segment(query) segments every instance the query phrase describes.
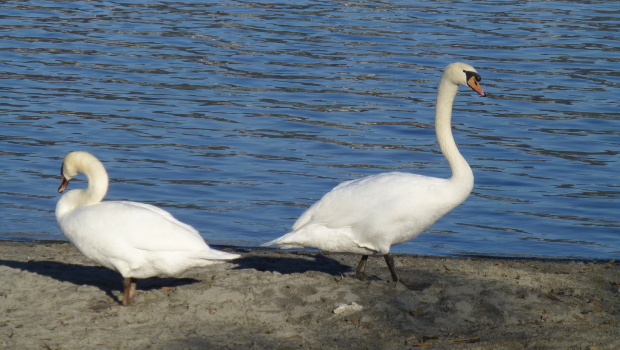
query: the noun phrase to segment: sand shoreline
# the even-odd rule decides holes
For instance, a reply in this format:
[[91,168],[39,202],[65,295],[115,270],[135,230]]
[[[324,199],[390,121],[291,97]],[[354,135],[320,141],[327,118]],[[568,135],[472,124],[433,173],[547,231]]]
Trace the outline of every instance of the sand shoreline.
[[419,347],[444,349],[620,349],[620,264],[615,262],[530,259],[434,257],[396,254],[395,264],[403,278],[432,284],[424,291],[412,291],[389,281],[389,272],[380,255],[370,260],[366,271],[384,280],[359,281],[350,277],[360,256],[351,254],[320,254],[304,251],[278,251],[263,249],[227,249],[243,255],[241,259],[209,267],[192,269],[179,278],[154,278],[138,281],[137,305],[125,308],[118,305],[123,280],[118,273],[96,265],[84,257],[68,243],[50,242],[31,243],[0,241],[0,349],[346,349],[409,349]]

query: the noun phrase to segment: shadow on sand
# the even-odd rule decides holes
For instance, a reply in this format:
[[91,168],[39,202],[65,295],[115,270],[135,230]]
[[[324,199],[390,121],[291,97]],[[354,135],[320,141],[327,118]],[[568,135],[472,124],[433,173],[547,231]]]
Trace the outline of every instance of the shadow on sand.
[[[77,285],[87,285],[94,286],[102,290],[113,300],[120,302],[112,291],[118,291],[123,292],[123,278],[119,273],[100,266],[88,266],[51,261],[33,261],[23,262],[7,260],[0,260],[0,264],[12,268],[27,271],[52,278],[62,282],[68,282]],[[154,277],[138,280],[138,290],[149,290],[186,285],[195,283],[200,281],[190,278],[167,278]]]
[[234,269],[254,269],[260,271],[278,272],[282,274],[303,273],[309,271],[316,271],[338,276],[352,271],[351,266],[343,264],[334,259],[319,253],[297,252],[285,252],[281,257],[265,256],[242,256],[241,258],[233,260],[232,263],[240,265]]

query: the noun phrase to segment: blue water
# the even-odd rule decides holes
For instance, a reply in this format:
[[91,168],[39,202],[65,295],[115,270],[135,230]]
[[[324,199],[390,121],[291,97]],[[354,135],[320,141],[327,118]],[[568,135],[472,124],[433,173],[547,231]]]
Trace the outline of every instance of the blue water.
[[[86,150],[104,162],[112,181],[106,200],[127,199],[155,204],[197,228],[209,243],[254,246],[285,234],[302,211],[341,181],[388,171],[405,171],[446,178],[451,173],[437,145],[433,128],[435,92],[442,69],[453,61],[466,61],[478,69],[488,99],[461,87],[453,112],[454,137],[474,171],[475,186],[470,198],[416,239],[394,247],[391,251],[441,255],[541,256],[603,259],[618,258],[620,251],[620,113],[617,106],[620,93],[620,6],[612,2],[404,1],[359,2],[325,1],[252,2],[224,0],[217,4],[197,1],[167,2],[5,1],[0,6],[0,239],[26,241],[43,239],[64,240],[54,218],[61,160],[69,151]],[[72,189],[86,186],[83,176],[70,184]]]

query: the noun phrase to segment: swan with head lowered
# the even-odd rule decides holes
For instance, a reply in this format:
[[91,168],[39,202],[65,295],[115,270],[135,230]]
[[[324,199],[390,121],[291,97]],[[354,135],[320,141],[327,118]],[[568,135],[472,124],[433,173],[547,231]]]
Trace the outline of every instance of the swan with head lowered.
[[292,227],[292,231],[277,239],[263,244],[263,246],[275,245],[285,249],[293,248],[312,247],[331,252],[346,252],[362,254],[362,258],[355,271],[358,278],[366,280],[365,269],[369,255],[379,253],[383,254],[394,281],[399,282],[412,289],[419,289],[420,285],[402,281],[396,271],[392,258],[389,254],[391,246],[411,240],[466,199],[472,190],[474,181],[472,170],[458,150],[452,135],[451,124],[452,107],[459,85],[469,86],[482,96],[486,96],[479,84],[481,77],[473,67],[464,63],[452,63],[446,67],[441,77],[437,94],[435,124],[436,134],[440,148],[451,168],[452,176],[447,179],[397,172],[384,173],[342,183],[326,194],[302,214]]
[[135,299],[137,278],[145,278],[161,275],[173,276],[193,267],[199,267],[241,257],[237,255],[211,249],[194,228],[177,220],[168,212],[148,204],[125,201],[102,201],[108,189],[108,175],[102,163],[92,155],[86,152],[73,152],[65,156],[61,169],[62,180],[58,192],[64,192],[70,180],[82,172],[88,179],[88,188],[72,190],[64,194],[58,202],[56,209],[56,220],[63,234],[85,256],[106,267],[119,272],[124,278],[123,307],[132,304]]

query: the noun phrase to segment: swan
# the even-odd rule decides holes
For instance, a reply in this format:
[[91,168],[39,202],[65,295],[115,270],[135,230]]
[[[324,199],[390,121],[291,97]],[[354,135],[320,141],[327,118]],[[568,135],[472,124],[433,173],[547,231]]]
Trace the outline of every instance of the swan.
[[148,204],[126,201],[102,201],[108,189],[108,175],[102,163],[90,153],[79,151],[70,153],[64,157],[61,172],[62,179],[58,192],[63,193],[66,189],[70,180],[82,172],[88,179],[88,188],[69,191],[62,196],[57,204],[55,213],[58,225],[63,234],[82,254],[101,265],[119,272],[124,278],[124,289],[122,305],[127,306],[135,302],[136,279],[164,275],[174,276],[190,268],[203,266],[241,257],[237,255],[211,249],[193,227],[179,221],[166,211]]
[[479,84],[481,77],[471,65],[457,62],[449,65],[445,68],[439,83],[436,103],[435,126],[438,143],[452,171],[452,177],[447,179],[397,172],[383,173],[342,183],[326,194],[302,214],[294,224],[291,231],[281,237],[266,243],[261,246],[276,245],[283,249],[313,247],[324,251],[363,254],[355,271],[356,277],[363,280],[368,278],[365,274],[366,263],[370,254],[383,254],[394,281],[402,283],[410,289],[419,289],[427,286],[403,281],[398,275],[394,266],[393,259],[389,254],[391,246],[411,240],[466,199],[472,191],[474,180],[472,170],[458,150],[452,135],[451,124],[452,105],[459,85],[467,85],[485,98],[485,93]]

